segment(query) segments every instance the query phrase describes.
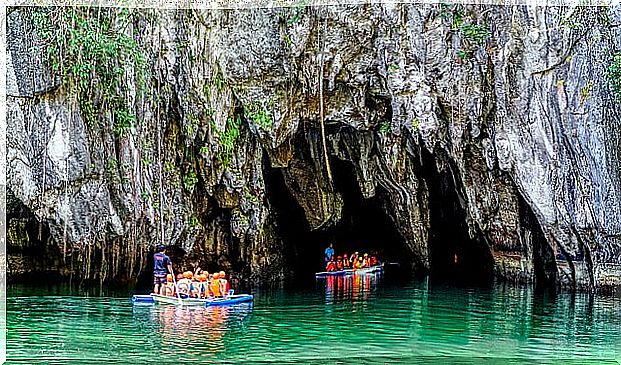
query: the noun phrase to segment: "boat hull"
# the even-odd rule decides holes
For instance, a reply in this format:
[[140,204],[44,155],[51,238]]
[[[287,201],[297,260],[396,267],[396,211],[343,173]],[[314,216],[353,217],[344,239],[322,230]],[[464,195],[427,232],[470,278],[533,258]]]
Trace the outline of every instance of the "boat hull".
[[[248,294],[240,294],[227,296],[226,298],[207,299],[187,298],[180,299],[176,297],[164,296],[157,294],[151,294],[150,297],[152,297],[153,303],[168,304],[186,306],[203,306],[207,307],[212,306],[217,306],[230,305],[240,303],[250,302],[253,300],[253,296]],[[131,299],[134,303],[139,302],[146,302],[147,300],[146,296],[135,296]],[[135,301],[134,297],[139,297]]]
[[374,265],[376,266],[366,268],[356,269],[350,269],[331,272],[318,272],[315,274],[316,278],[321,278],[323,277],[336,276],[357,275],[375,273],[383,271],[383,265]]

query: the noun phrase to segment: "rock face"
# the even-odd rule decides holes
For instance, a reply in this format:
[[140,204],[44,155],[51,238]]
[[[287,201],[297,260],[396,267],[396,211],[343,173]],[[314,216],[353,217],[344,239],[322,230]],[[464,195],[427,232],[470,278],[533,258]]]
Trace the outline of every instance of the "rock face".
[[[606,74],[614,53],[621,50],[621,8],[565,8],[378,4],[241,10],[137,11],[122,15],[106,10],[112,29],[135,40],[146,61],[146,88],[138,87],[138,68],[117,60],[123,76],[115,89],[134,121],[121,131],[122,112],[106,106],[101,78],[91,69],[90,89],[76,93],[75,83],[51,69],[40,19],[57,17],[52,10],[37,15],[25,8],[10,9],[8,16],[8,187],[16,199],[9,199],[9,230],[22,239],[9,240],[9,248],[33,239],[26,222],[37,221],[49,230],[49,239],[40,247],[55,247],[64,266],[79,277],[101,280],[133,276],[145,269],[154,244],[161,241],[183,249],[187,260],[201,259],[209,268],[223,268],[252,281],[278,281],[296,271],[296,250],[283,238],[273,195],[265,181],[268,171],[278,171],[312,232],[338,226],[346,207],[345,192],[334,182],[346,172],[332,168],[338,160],[350,166],[363,199],[378,199],[403,241],[413,270],[424,273],[454,266],[466,271],[486,267],[501,279],[592,288],[620,285],[621,245],[621,101],[614,98]],[[9,273],[17,274],[16,254],[9,257]],[[93,124],[88,117],[89,104],[100,118]],[[101,16],[79,9],[86,20]]]

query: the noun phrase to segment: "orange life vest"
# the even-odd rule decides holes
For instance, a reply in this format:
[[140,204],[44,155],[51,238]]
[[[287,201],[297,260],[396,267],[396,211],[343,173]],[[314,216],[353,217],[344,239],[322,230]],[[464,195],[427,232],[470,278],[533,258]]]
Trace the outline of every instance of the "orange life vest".
[[330,261],[327,266],[326,270],[330,272],[336,270],[334,262]]
[[220,289],[220,285],[219,280],[212,280],[210,285],[211,291],[213,294],[213,295],[217,297],[222,296]]

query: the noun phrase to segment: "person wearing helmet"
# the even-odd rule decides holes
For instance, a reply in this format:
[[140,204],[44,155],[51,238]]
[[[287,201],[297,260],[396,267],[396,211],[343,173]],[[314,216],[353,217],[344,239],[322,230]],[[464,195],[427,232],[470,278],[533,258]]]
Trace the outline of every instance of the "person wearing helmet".
[[213,278],[210,285],[211,293],[214,297],[220,297],[222,296],[220,288],[219,274],[220,273],[216,272],[213,274]]
[[154,284],[153,293],[157,294],[164,295],[164,286],[166,283],[166,273],[173,273],[172,262],[169,257],[165,253],[165,246],[161,245],[157,247],[157,251],[154,255],[153,284]]
[[359,269],[363,267],[363,259],[362,257],[358,257],[358,260],[356,260],[355,265],[355,269]]
[[371,255],[370,262],[370,266],[374,266],[378,265],[378,263],[377,259],[375,255],[373,255],[372,257]]
[[347,252],[346,254],[345,252],[343,256],[343,265],[344,269],[349,269],[351,267]]
[[343,261],[343,257],[339,255],[340,256],[337,256],[336,266],[337,270],[343,270],[344,268]]

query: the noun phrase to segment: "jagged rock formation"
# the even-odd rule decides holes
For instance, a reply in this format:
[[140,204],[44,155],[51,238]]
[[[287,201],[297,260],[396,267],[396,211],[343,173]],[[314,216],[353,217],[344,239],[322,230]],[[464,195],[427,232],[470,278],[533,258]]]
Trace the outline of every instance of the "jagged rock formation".
[[[79,276],[103,280],[121,275],[132,276],[145,268],[148,252],[159,239],[182,248],[189,255],[253,280],[279,280],[297,269],[289,245],[279,233],[274,198],[266,186],[266,171],[277,170],[312,230],[331,228],[341,220],[345,199],[332,180],[345,172],[332,170],[330,160],[346,161],[355,175],[363,199],[378,197],[404,243],[414,270],[424,272],[463,262],[467,269],[489,266],[497,276],[511,280],[548,282],[593,288],[620,284],[621,252],[620,102],[612,93],[605,73],[615,51],[621,50],[621,8],[563,8],[376,4],[242,10],[133,11],[121,32],[137,42],[146,60],[146,88],[140,88],[137,68],[122,63],[123,82],[115,86],[134,121],[122,129],[123,114],[106,106],[101,76],[90,76],[90,91],[76,92],[71,83],[53,73],[44,50],[47,46],[30,8],[15,8],[8,13],[8,187],[34,219],[9,209],[9,232],[21,232],[22,242],[33,235],[18,227],[30,218],[43,223],[50,231],[47,246],[61,247],[60,255]],[[114,25],[127,19],[107,12]],[[88,113],[94,109],[100,119],[92,123]]]

